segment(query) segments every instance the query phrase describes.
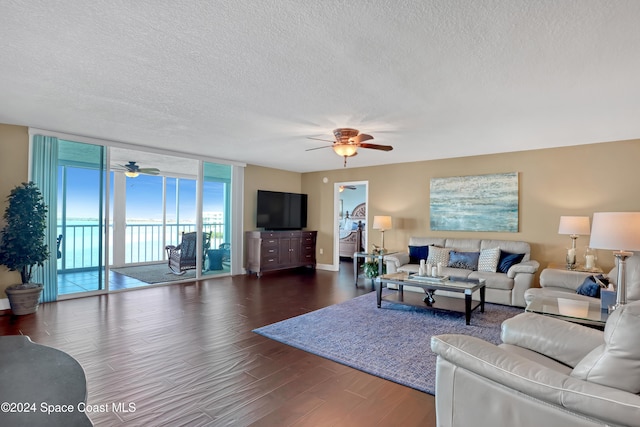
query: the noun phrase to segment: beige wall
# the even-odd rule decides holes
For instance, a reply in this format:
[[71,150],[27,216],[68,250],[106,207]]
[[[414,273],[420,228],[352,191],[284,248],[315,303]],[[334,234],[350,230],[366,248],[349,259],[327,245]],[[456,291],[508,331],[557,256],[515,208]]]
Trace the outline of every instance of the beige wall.
[[[0,124],[0,217],[2,217],[7,206],[7,197],[12,189],[28,179],[28,129],[25,127]],[[20,277],[18,272],[9,272],[6,267],[0,265],[0,299],[5,297],[4,290],[7,286],[20,282]],[[0,219],[0,229],[5,225],[4,219]]]
[[[556,234],[560,215],[590,215],[598,211],[640,211],[640,140],[632,140],[571,147],[389,165],[364,168],[349,168],[303,174],[249,165],[245,168],[244,215],[244,230],[255,230],[255,196],[258,189],[308,193],[309,197],[308,229],[318,230],[318,249],[324,248],[324,255],[318,254],[318,263],[331,264],[333,260],[333,196],[334,182],[369,181],[369,216],[387,214],[393,216],[394,228],[385,234],[385,247],[405,249],[409,237],[414,235],[505,239],[526,241],[532,244],[532,258],[537,259],[544,266],[550,262],[563,262],[565,249],[570,243],[569,237]],[[520,231],[516,233],[431,232],[429,228],[429,184],[432,177],[475,175],[518,171],[520,183]],[[28,131],[26,127],[0,124],[0,211],[4,212],[7,196],[11,189],[27,179],[28,147]],[[17,274],[0,267],[0,293],[7,285],[18,282]],[[599,263],[607,270],[613,266],[613,258],[608,251],[598,251]],[[379,231],[369,229],[370,242],[379,243]],[[578,238],[578,246],[583,247],[588,244],[588,236]],[[322,182],[323,176],[328,178],[328,184]]]
[[[392,215],[393,229],[385,233],[385,247],[405,250],[409,236],[440,236],[462,238],[489,238],[526,241],[532,244],[532,257],[545,266],[550,262],[563,262],[565,248],[570,246],[570,237],[556,234],[560,215],[582,215],[589,216],[598,211],[640,211],[640,140],[583,145],[571,147],[399,164],[362,168],[350,168],[302,174],[302,191],[309,194],[310,212],[308,227],[319,231],[318,248],[324,248],[324,255],[318,255],[318,263],[331,264],[333,259],[333,182],[369,181],[369,225],[373,215]],[[431,177],[475,175],[518,171],[520,187],[520,225],[518,233],[460,232],[431,232],[429,226],[429,186]],[[613,265],[613,256],[607,251],[598,251],[599,263],[607,272]],[[380,232],[369,228],[370,243],[380,243]],[[588,236],[578,238],[579,256],[588,242]],[[328,177],[328,184],[323,184],[322,177]]]

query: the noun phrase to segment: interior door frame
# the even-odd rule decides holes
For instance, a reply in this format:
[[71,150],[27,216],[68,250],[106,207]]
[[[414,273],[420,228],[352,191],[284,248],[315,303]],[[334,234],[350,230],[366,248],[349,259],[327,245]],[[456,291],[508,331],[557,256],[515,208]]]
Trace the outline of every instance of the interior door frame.
[[[366,181],[350,181],[334,182],[334,204],[333,215],[334,219],[333,234],[334,238],[333,259],[333,264],[335,271],[338,271],[340,266],[339,251],[339,225],[340,217],[339,219],[340,207],[340,186],[352,185],[357,186],[365,185],[365,201],[366,205],[365,228],[368,228],[369,208],[369,182],[365,180]],[[368,248],[369,233],[365,233],[364,249]]]

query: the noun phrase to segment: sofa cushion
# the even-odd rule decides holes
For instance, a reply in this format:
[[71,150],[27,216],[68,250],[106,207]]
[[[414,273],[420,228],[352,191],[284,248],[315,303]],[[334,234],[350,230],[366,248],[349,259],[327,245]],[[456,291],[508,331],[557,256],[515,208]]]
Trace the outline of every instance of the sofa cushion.
[[439,263],[446,267],[449,261],[449,248],[441,248],[434,246],[429,248],[429,252],[428,256],[427,263],[434,265],[436,265]]
[[497,271],[503,273],[507,273],[509,269],[512,265],[520,263],[523,259],[525,255],[524,253],[516,254],[518,253],[513,253],[501,250],[500,252],[500,256],[497,268]]
[[420,237],[413,236],[409,238],[408,245],[417,246],[427,246],[425,245],[434,246],[445,247],[446,239],[442,238]]
[[448,276],[451,278],[459,278],[464,279],[468,278],[471,273],[473,273],[473,270],[463,269],[462,268],[444,267],[442,271],[443,276]]
[[448,267],[456,268],[460,268],[470,270],[477,270],[478,268],[479,252],[462,252],[451,250],[449,253],[449,258]]
[[637,331],[640,327],[640,301],[636,301],[617,308],[607,320],[604,332],[604,339],[605,343],[597,347],[581,360],[572,371],[571,376],[591,382],[633,393],[640,393],[640,335]]
[[428,257],[429,246],[415,246],[409,245],[409,251],[410,263],[415,264],[419,264],[421,260],[426,260]]
[[500,247],[482,250],[480,252],[478,264],[478,271],[493,272],[497,272],[497,266],[499,261],[500,253]]
[[502,273],[492,272],[472,271],[468,276],[468,278],[473,279],[485,279],[487,288],[495,289],[512,290],[514,286],[514,279],[510,278],[506,275]]
[[419,264],[414,264],[408,263],[410,264],[405,264],[396,269],[398,272],[415,273],[419,273]]
[[524,253],[525,255],[522,261],[525,262],[530,260],[530,255],[531,249],[529,243],[521,241],[501,240],[483,239],[481,242],[481,246],[480,250],[488,249],[498,247],[502,250],[507,252],[514,253]]

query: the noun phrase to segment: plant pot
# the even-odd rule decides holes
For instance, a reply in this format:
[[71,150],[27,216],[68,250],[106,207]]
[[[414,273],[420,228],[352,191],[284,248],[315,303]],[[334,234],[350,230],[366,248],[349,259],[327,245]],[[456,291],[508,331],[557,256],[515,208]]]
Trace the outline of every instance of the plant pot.
[[8,286],[5,290],[6,295],[7,294],[13,314],[18,315],[23,315],[35,313],[39,305],[40,296],[43,289],[43,285],[30,283],[25,285],[21,284]]

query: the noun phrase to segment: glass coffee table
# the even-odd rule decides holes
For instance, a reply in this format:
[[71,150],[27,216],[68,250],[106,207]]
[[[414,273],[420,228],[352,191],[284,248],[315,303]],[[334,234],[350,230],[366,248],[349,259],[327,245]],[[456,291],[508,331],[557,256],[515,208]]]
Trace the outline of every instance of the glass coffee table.
[[608,310],[601,310],[601,306],[599,302],[598,303],[584,300],[578,300],[567,298],[543,296],[545,297],[537,297],[527,304],[526,311],[558,318],[575,323],[603,328],[609,315]]
[[[484,312],[485,298],[485,287],[486,281],[482,279],[440,278],[422,277],[417,275],[402,272],[382,275],[376,279],[377,305],[380,309],[383,301],[439,310],[465,312],[466,325],[470,324],[471,313],[479,307],[481,312]],[[382,297],[382,290],[383,286],[390,283],[398,286],[398,292]],[[435,294],[439,290],[464,294],[464,299],[444,296]],[[404,285],[424,289],[425,295],[416,292],[410,292],[404,293]],[[480,301],[473,301],[472,296],[475,291],[479,292]]]

